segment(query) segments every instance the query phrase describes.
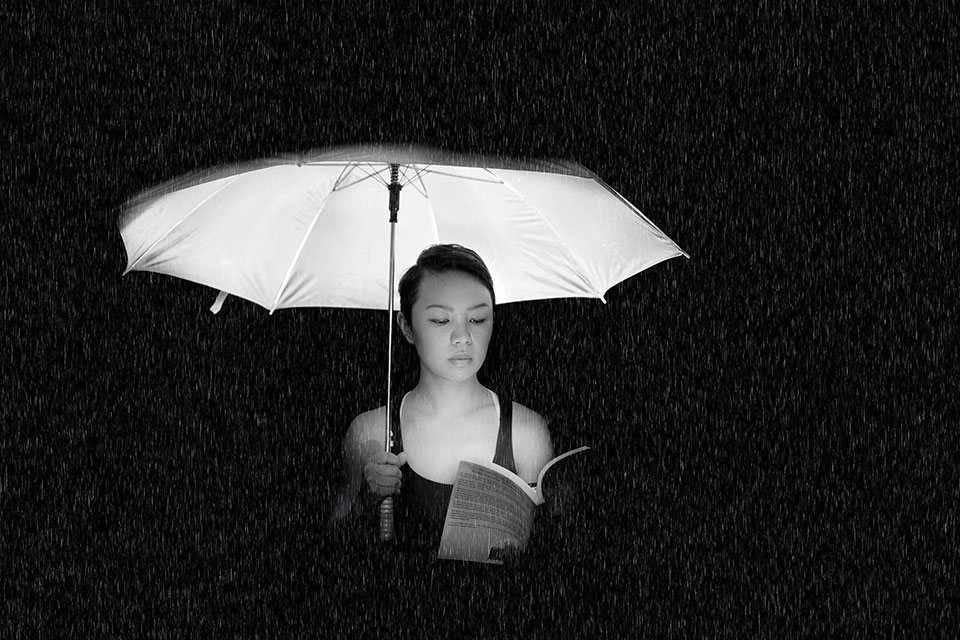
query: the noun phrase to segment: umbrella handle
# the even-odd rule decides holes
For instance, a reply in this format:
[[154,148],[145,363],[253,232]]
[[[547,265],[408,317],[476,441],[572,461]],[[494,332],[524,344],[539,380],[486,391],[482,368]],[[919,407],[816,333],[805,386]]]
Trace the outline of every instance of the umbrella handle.
[[384,542],[395,540],[394,515],[394,501],[393,496],[388,496],[381,501],[379,508],[379,539]]

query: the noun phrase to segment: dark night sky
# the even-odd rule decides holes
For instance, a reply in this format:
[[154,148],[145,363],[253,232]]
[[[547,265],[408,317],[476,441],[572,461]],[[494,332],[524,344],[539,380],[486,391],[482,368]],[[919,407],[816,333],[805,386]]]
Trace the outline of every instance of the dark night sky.
[[[2,510],[4,616],[22,635],[179,636],[226,628],[252,636],[336,628],[356,635],[365,623],[441,634],[451,618],[466,621],[477,634],[621,634],[634,627],[647,636],[818,636],[861,632],[939,635],[957,616],[958,448],[949,345],[956,339],[958,209],[956,180],[957,20],[945,10],[814,7],[800,10],[706,8],[708,3],[656,2],[631,10],[587,2],[547,10],[530,3],[457,3],[457,12],[354,1],[314,10],[299,3],[225,4],[213,10],[168,2],[0,11],[5,52],[0,79],[5,136],[4,299]],[[606,305],[584,300],[525,303],[498,309],[499,344],[489,375],[522,402],[550,417],[560,450],[587,443],[596,447],[581,525],[593,543],[550,562],[537,558],[523,575],[464,570],[435,574],[369,555],[360,559],[383,569],[370,587],[339,577],[359,574],[323,530],[343,432],[352,415],[382,402],[386,320],[370,311],[290,310],[274,314],[232,297],[217,317],[208,312],[215,290],[143,272],[120,278],[127,259],[115,223],[125,200],[158,182],[215,165],[326,146],[369,142],[412,142],[471,152],[577,160],[635,204],[692,256],[665,262],[611,289]],[[387,589],[387,604],[363,616],[365,590]]]

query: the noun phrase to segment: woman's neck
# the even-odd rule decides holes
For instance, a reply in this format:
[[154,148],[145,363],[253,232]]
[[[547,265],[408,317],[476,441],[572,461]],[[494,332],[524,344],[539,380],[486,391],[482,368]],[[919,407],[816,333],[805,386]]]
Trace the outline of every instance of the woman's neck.
[[411,399],[418,403],[424,410],[437,417],[441,417],[458,414],[469,410],[485,399],[487,392],[486,388],[480,384],[475,375],[469,379],[456,382],[421,374],[417,385],[411,392]]

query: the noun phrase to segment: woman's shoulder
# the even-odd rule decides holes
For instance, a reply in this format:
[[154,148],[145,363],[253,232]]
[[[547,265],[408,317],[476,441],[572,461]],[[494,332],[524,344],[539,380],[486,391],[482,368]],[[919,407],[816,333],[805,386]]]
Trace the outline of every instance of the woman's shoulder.
[[381,438],[385,427],[385,418],[386,406],[380,406],[380,407],[366,411],[353,418],[348,427],[347,434],[347,438],[354,438],[360,440],[367,440],[370,436],[379,435]]
[[514,431],[528,431],[534,433],[549,433],[548,421],[538,412],[518,402],[514,401],[512,403],[513,427]]
[[534,482],[540,470],[553,456],[553,445],[547,420],[539,413],[520,403],[513,402],[512,434],[514,455],[518,475],[528,482]]

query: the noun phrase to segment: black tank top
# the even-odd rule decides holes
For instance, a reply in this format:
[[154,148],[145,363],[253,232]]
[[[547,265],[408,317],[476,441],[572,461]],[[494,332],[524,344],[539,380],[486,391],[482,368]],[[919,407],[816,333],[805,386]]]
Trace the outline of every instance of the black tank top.
[[[400,546],[409,550],[436,551],[439,541],[453,485],[435,482],[419,475],[407,463],[401,467],[403,482],[401,493],[396,500],[397,541]],[[516,473],[512,439],[512,401],[498,397],[500,409],[499,429],[493,462]],[[400,402],[396,401],[391,406],[393,433],[392,453],[397,454],[403,451],[402,428],[400,421]]]

